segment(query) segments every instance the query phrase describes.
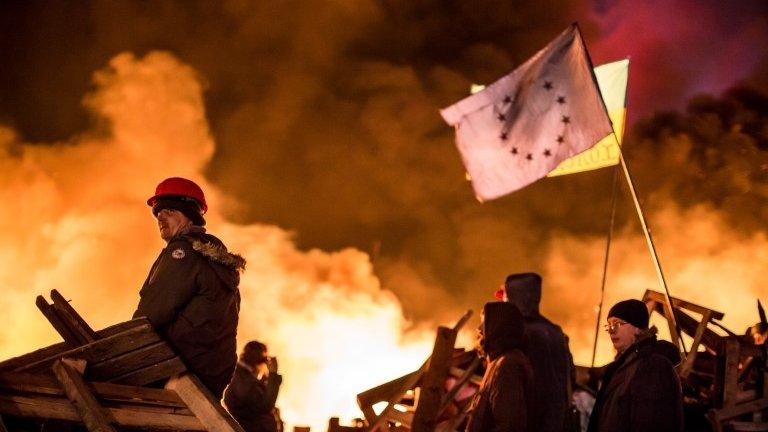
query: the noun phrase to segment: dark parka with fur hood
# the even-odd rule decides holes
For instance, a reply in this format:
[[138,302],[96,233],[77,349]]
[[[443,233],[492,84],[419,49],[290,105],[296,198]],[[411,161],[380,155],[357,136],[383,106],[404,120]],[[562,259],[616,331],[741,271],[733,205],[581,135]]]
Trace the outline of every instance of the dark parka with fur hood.
[[682,396],[680,380],[674,368],[680,361],[680,355],[675,346],[669,342],[656,339],[654,327],[640,334],[637,341],[618,356],[615,361],[608,365],[590,418],[588,432],[683,432]]
[[154,263],[140,292],[140,301],[133,318],[145,316],[179,355],[189,370],[195,374],[217,399],[221,399],[224,389],[231,379],[236,363],[236,334],[240,301],[239,286],[239,272],[244,268],[245,260],[240,256],[230,253],[219,239],[207,233],[201,227],[193,226],[191,230],[170,240]]
[[470,418],[465,432],[534,432],[532,420],[533,400],[531,396],[533,388],[533,372],[530,362],[520,349],[523,340],[524,324],[520,311],[512,303],[492,302],[484,305],[483,338],[481,344],[489,362],[480,387],[472,403]]

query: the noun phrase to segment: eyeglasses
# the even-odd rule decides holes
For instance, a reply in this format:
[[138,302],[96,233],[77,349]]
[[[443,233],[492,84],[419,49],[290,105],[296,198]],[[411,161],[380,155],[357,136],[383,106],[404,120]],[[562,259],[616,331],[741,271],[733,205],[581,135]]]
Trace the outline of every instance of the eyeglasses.
[[612,333],[616,331],[623,325],[628,324],[627,322],[621,321],[615,321],[615,322],[604,325],[604,330],[607,332]]

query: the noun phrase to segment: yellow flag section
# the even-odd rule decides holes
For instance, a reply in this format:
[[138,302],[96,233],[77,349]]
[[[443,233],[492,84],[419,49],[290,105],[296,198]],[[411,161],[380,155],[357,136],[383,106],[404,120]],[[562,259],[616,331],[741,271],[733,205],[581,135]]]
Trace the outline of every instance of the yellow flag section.
[[550,177],[569,174],[591,170],[618,164],[619,160],[619,148],[623,135],[626,113],[626,94],[629,60],[626,59],[606,64],[594,68],[595,75],[615,133],[604,138],[591,148],[570,158],[565,160],[547,175]]

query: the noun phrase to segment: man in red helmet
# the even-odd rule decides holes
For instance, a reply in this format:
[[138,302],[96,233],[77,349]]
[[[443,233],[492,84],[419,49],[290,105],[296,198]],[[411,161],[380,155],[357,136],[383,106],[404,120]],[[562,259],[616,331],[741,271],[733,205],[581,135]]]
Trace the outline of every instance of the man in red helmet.
[[147,202],[157,220],[161,238],[168,243],[154,263],[140,292],[140,300],[134,318],[144,316],[175,350],[190,371],[194,373],[217,399],[221,399],[224,389],[230,381],[236,365],[236,336],[240,299],[238,287],[240,272],[244,269],[245,260],[238,255],[228,252],[222,241],[206,232],[204,216],[207,206],[203,192],[198,185],[187,179],[175,177],[164,180],[158,185],[155,194]]

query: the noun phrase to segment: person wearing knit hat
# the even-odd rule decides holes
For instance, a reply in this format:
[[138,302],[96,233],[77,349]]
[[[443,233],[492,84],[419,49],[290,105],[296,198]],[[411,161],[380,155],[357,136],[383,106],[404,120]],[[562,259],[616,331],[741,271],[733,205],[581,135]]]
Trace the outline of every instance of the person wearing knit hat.
[[229,252],[220,239],[206,232],[204,215],[208,207],[202,189],[190,180],[174,176],[163,181],[156,187],[154,195],[146,201],[157,221],[160,236],[167,244],[155,261],[140,291],[140,299],[133,318],[145,317],[154,328],[182,359],[188,370],[195,374],[218,401],[234,373],[236,362],[236,335],[240,298],[238,286],[241,272],[246,261],[238,255]]
[[615,360],[606,367],[589,422],[588,432],[622,432],[627,431],[680,432],[684,430],[681,385],[675,367],[680,361],[679,349],[669,341],[657,340],[655,327],[649,328],[649,312],[644,302],[632,299],[618,302],[609,311],[605,328],[609,334],[617,354]]
[[612,307],[608,314],[606,329],[609,333],[614,347],[619,354],[635,342],[635,340],[642,330],[648,329],[649,319],[649,314],[646,305],[642,301],[632,299],[619,302]]

